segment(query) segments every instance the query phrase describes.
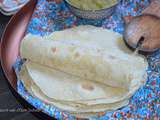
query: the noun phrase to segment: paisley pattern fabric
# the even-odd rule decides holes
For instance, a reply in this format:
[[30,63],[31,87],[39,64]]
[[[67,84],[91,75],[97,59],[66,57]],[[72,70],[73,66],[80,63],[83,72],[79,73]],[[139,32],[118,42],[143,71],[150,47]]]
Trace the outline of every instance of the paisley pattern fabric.
[[[27,32],[30,33],[42,36],[49,34],[54,31],[56,31],[80,25],[84,25],[88,24],[90,25],[101,26],[107,29],[111,29],[122,34],[124,30],[124,17],[126,16],[130,17],[131,16],[136,16],[141,14],[144,8],[145,8],[150,4],[149,0],[122,0],[117,7],[115,13],[111,16],[105,19],[99,20],[88,20],[77,17],[71,13],[62,0],[39,0],[31,20],[28,27]],[[97,116],[88,118],[91,120],[111,120],[128,119],[130,120],[135,119],[139,120],[148,119],[146,120],[155,119],[160,119],[160,49],[151,55],[148,55],[147,58],[149,63],[149,67],[147,71],[148,76],[146,84],[142,87],[132,96],[128,105],[122,108],[115,111],[100,113]],[[57,108],[53,106],[49,106],[49,105],[30,95],[25,89],[21,80],[18,80],[17,87],[19,94],[23,96],[27,101],[38,109],[42,111],[59,120],[75,120],[78,118],[73,117],[68,113],[64,112]],[[17,59],[15,66],[14,66],[16,71],[17,76],[23,63],[22,59]]]

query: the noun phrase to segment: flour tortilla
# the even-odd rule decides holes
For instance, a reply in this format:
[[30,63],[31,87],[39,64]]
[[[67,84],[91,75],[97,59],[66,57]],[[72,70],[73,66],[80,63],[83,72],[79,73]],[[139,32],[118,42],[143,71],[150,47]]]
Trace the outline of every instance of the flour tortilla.
[[137,55],[133,55],[132,53],[125,45],[120,34],[101,28],[90,26],[80,26],[78,27],[69,29],[62,31],[55,32],[48,36],[44,37],[40,37],[32,35],[27,35],[22,42],[20,49],[21,57],[27,59],[27,61],[23,67],[20,73],[20,78],[23,82],[27,90],[33,95],[37,97],[43,101],[47,103],[57,107],[64,111],[67,111],[76,115],[78,113],[83,115],[89,113],[93,113],[112,110],[115,110],[119,108],[128,104],[128,100],[135,92],[135,91],[145,83],[145,79],[144,74],[147,67],[147,63],[142,56]]
[[[87,81],[81,80],[72,76],[68,76],[67,74],[59,72],[54,70],[34,63],[26,62],[22,69],[20,74],[20,78],[24,84],[26,89],[33,95],[38,98],[47,103],[55,106],[59,108],[64,111],[66,111],[72,113],[77,113],[96,112],[111,110],[115,110],[123,106],[128,104],[128,98],[124,98],[128,91],[123,90],[125,89],[119,88],[113,88],[109,86],[105,86],[105,88],[102,87],[105,85],[98,85],[94,86],[95,91],[87,91],[87,89],[84,93],[84,89],[79,88],[81,84],[82,83]],[[100,92],[100,90],[96,90],[98,89],[102,89],[103,88],[102,92],[106,93],[104,95],[100,94]],[[75,80],[76,78],[77,80],[77,85],[75,85]],[[78,100],[76,94],[81,94],[81,96],[78,96]],[[97,84],[91,81],[89,81],[93,84]],[[73,96],[69,93],[70,92],[72,92]],[[61,82],[58,85],[57,82]],[[98,98],[94,98],[96,95],[97,97]],[[71,88],[75,86],[74,89]],[[84,94],[88,94],[88,96],[86,95]],[[68,83],[64,82],[67,81]],[[61,74],[61,76],[58,75]],[[98,97],[102,97],[98,99],[99,98]],[[44,86],[47,85],[46,87]],[[52,86],[47,86],[50,85]],[[82,98],[83,95],[83,100]]]
[[[143,79],[142,76],[146,67],[146,63],[142,57],[138,56],[133,56],[125,46],[122,39],[122,35],[104,29],[91,26],[81,26],[74,29],[64,31],[59,33],[57,32],[51,36],[43,38],[31,35],[27,35],[22,42],[20,51],[21,53],[21,57],[25,58],[33,62],[47,66],[67,73],[76,76],[86,79],[95,81],[115,87],[125,88],[126,89],[130,89],[131,81],[134,79]],[[83,31],[82,33],[79,31]],[[68,32],[68,38],[67,34]]]

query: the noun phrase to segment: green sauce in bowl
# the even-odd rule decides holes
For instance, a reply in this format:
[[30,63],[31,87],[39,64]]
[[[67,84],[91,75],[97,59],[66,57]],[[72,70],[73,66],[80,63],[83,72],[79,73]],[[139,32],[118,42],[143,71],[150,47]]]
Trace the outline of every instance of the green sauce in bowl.
[[68,2],[77,8],[84,10],[98,10],[111,7],[117,4],[119,2],[116,0],[68,0]]

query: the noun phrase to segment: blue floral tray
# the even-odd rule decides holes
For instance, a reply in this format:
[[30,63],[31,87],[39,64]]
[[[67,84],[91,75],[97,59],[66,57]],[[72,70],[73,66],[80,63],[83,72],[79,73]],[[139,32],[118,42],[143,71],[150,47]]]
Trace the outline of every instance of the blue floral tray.
[[[111,29],[122,34],[124,29],[124,25],[123,16],[133,16],[140,15],[143,9],[149,5],[149,0],[123,0],[126,2],[121,2],[118,6],[116,11],[112,16],[105,19],[96,21],[97,20],[87,20],[79,18],[73,15],[64,4],[63,0],[39,0],[31,20],[29,24],[27,32],[30,33],[42,36],[49,34],[54,31],[56,31],[68,28],[79,25],[83,25],[88,24],[97,26],[101,26],[107,29]],[[147,57],[149,63],[149,67],[147,71],[148,75],[147,82],[144,86],[139,89],[130,100],[129,105],[120,109],[111,112],[101,113],[94,117],[88,118],[91,120],[102,120],[131,119],[136,119],[140,120],[147,119],[147,120],[156,119],[158,120],[160,117],[160,49],[157,52]],[[60,110],[41,101],[37,98],[32,97],[25,89],[20,79],[17,83],[18,88],[17,88],[20,95],[25,98],[28,102],[38,109],[41,110],[49,115],[58,119],[59,120],[74,120],[78,119],[69,114],[65,113]],[[21,66],[23,63],[19,58],[15,66],[16,74],[20,71]]]

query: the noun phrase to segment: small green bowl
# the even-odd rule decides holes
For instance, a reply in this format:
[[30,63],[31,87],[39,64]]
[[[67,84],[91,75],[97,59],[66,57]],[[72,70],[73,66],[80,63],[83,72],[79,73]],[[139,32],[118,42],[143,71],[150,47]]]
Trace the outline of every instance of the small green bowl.
[[66,4],[73,14],[74,14],[79,17],[87,19],[102,19],[112,15],[112,14],[115,10],[117,5],[119,4],[117,3],[114,5],[108,8],[109,7],[97,10],[85,10],[78,8],[69,2],[69,0],[64,0]]

